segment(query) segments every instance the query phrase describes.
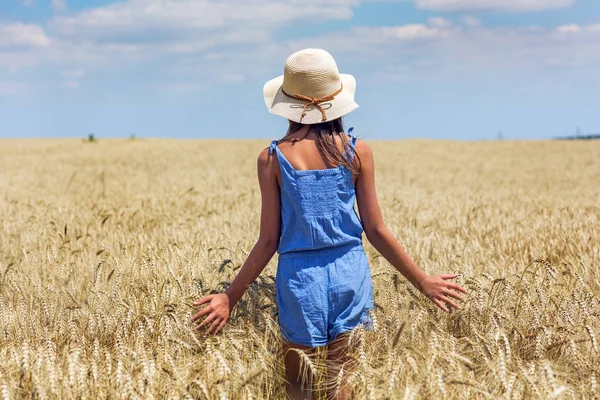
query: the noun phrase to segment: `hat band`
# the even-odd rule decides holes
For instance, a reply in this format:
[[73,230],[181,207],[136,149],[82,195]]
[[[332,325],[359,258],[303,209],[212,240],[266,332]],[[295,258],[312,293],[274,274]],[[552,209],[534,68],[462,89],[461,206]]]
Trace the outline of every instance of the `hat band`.
[[303,111],[301,115],[300,122],[301,122],[306,113],[308,106],[313,105],[321,112],[322,116],[322,122],[325,122],[327,119],[325,110],[320,106],[320,102],[321,103],[334,100],[336,95],[338,95],[343,89],[343,84],[342,82],[340,89],[329,95],[321,97],[314,98],[300,94],[290,94],[286,93],[282,86],[282,92],[286,97],[309,102],[304,105]]

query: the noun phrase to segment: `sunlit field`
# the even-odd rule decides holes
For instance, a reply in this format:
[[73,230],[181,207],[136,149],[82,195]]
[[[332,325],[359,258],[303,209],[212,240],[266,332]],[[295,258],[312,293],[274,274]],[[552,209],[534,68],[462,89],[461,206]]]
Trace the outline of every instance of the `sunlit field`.
[[[242,299],[221,335],[206,340],[193,332],[191,303],[202,295],[222,291],[234,277],[257,238],[260,206],[255,160],[268,141],[185,141],[149,139],[114,140],[89,143],[78,140],[0,140],[0,398],[285,399],[275,296],[276,256]],[[470,291],[462,310],[444,314],[406,282],[365,240],[375,289],[375,331],[355,331],[357,369],[349,378],[358,399],[599,398],[600,390],[600,142],[462,142],[413,140],[392,142],[370,142],[376,159],[378,195],[388,228],[427,273],[461,272],[459,282]],[[317,356],[306,365],[316,373],[317,398],[324,398],[323,360]]]

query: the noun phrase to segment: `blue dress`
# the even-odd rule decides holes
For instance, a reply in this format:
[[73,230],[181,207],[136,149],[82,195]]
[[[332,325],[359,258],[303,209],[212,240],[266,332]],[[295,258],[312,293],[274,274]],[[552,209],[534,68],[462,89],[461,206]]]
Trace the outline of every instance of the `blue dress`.
[[[374,307],[372,281],[368,261],[362,243],[362,225],[355,210],[355,188],[351,171],[341,165],[336,168],[317,170],[296,170],[282,154],[275,139],[270,146],[270,153],[275,152],[280,166],[281,176],[281,231],[278,249],[279,257],[276,279],[276,287],[279,312],[278,316],[281,335],[289,342],[311,347],[326,345],[342,333],[353,329],[362,324],[366,329],[372,329],[372,321],[368,312]],[[353,157],[356,138],[350,134],[350,148],[345,153],[345,157]]]

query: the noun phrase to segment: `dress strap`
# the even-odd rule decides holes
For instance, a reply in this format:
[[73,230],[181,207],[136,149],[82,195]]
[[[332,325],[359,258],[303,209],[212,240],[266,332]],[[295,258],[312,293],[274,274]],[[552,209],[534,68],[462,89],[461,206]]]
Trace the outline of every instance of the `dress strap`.
[[275,152],[277,148],[277,140],[273,140],[270,145],[269,150],[269,154],[272,154],[274,150]]
[[355,148],[356,144],[356,140],[357,140],[356,136],[352,134],[352,132],[354,129],[354,127],[350,127],[348,131],[348,135],[349,135],[351,139],[350,143],[352,148]]
[[345,150],[344,154],[344,158],[350,162],[354,159],[354,156],[357,137],[352,134],[352,132],[354,129],[352,126],[350,129],[349,127],[347,134],[350,138],[350,146]]
[[281,152],[277,145],[279,140],[273,140],[270,145],[269,150],[269,154],[274,152],[277,158],[279,164],[280,170],[290,177],[292,176],[295,171],[294,167],[289,162]]

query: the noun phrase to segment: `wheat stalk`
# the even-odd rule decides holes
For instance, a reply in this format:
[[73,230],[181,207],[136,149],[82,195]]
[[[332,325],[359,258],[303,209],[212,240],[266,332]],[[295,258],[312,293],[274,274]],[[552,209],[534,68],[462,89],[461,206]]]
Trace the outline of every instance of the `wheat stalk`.
[[[125,143],[107,141],[93,148],[69,141],[16,141],[0,144],[0,274],[0,398],[227,398],[274,399],[286,397],[275,285],[277,263],[274,258],[234,310],[222,334],[208,340],[193,334],[189,320],[198,309],[189,305],[200,296],[222,291],[232,280],[258,236],[261,197],[255,181],[255,155],[265,147],[263,141],[223,142],[142,140]],[[348,386],[360,398],[449,398],[592,398],[598,394],[598,341],[600,232],[599,185],[589,185],[600,172],[597,144],[544,142],[465,143],[404,141],[400,143],[371,143],[377,158],[378,196],[388,227],[426,273],[461,272],[460,283],[470,291],[460,311],[444,315],[385,261],[365,238],[363,242],[372,271],[376,307],[370,312],[375,330],[353,329],[349,335],[351,365],[325,373],[324,351],[302,359],[305,382],[312,376],[316,398],[324,397],[329,385]],[[165,164],[169,171],[169,187],[147,178],[164,172]],[[105,171],[106,196],[98,197],[98,176]],[[219,272],[223,259],[232,260]]]

